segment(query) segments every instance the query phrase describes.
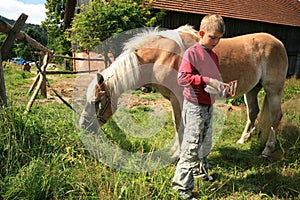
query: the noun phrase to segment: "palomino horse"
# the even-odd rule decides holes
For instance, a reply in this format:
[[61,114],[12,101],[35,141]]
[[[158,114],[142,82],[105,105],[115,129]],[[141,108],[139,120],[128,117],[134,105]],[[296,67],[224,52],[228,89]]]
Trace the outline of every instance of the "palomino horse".
[[[177,158],[179,154],[180,144],[182,140],[183,130],[181,121],[182,89],[177,84],[177,73],[182,57],[184,50],[199,41],[197,31],[190,26],[185,25],[174,30],[162,31],[152,30],[138,34],[126,43],[124,51],[111,66],[99,74],[89,86],[86,105],[80,117],[80,127],[87,127],[93,123],[91,119],[97,115],[98,122],[101,127],[113,114],[116,110],[117,101],[121,94],[126,91],[135,89],[143,85],[151,84],[155,89],[171,102],[177,133],[177,140],[175,146],[177,151],[173,154],[173,158]],[[281,105],[281,97],[284,85],[288,62],[287,55],[283,44],[277,38],[265,33],[256,33],[221,40],[215,50],[219,56],[220,60],[220,69],[223,81],[228,82],[234,80],[238,80],[236,96],[243,95],[247,106],[247,122],[241,137],[237,143],[244,143],[248,139],[255,128],[255,123],[259,110],[257,95],[262,87],[265,91],[265,97],[260,117],[261,126],[257,126],[260,130],[264,139],[265,147],[261,154],[264,156],[270,156],[275,149],[276,137],[277,129],[282,116]]]

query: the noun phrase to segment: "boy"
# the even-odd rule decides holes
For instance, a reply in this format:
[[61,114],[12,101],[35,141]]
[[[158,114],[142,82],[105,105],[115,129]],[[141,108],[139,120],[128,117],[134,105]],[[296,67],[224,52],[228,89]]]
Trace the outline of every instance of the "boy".
[[199,177],[212,182],[213,178],[207,174],[208,168],[207,157],[211,150],[212,142],[212,118],[214,98],[215,94],[209,94],[208,87],[213,88],[217,93],[221,93],[223,89],[219,68],[218,58],[216,54],[212,49],[216,46],[223,35],[225,31],[225,25],[221,16],[209,14],[202,19],[199,32],[200,41],[185,51],[178,73],[178,84],[184,88],[183,92],[184,100],[183,104],[182,115],[184,126],[184,134],[182,143],[180,156],[172,183],[173,189],[178,190],[181,198],[186,199],[195,199],[192,194],[194,186],[194,178]]

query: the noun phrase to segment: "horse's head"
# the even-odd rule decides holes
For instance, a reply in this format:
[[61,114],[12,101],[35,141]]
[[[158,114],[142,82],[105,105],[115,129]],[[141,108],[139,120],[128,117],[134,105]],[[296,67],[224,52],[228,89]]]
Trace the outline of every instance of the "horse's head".
[[106,87],[104,78],[101,74],[97,74],[97,81],[95,84],[91,84],[91,87],[89,87],[88,95],[87,94],[87,99],[84,110],[82,112],[80,117],[79,124],[81,128],[85,128],[89,130],[97,131],[99,127],[106,123],[106,122],[112,115],[111,99],[110,94]]

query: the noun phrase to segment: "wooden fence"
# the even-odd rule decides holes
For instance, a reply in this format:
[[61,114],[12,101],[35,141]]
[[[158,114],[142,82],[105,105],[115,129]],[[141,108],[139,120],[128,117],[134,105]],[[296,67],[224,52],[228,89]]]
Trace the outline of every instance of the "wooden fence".
[[97,61],[105,61],[101,58],[94,59],[84,58],[76,58],[67,56],[59,55],[55,55],[53,51],[45,47],[34,39],[29,36],[21,31],[28,17],[27,15],[22,13],[14,25],[12,26],[6,22],[0,19],[0,32],[6,33],[7,37],[1,47],[0,56],[0,106],[7,106],[7,99],[5,86],[4,75],[2,65],[2,58],[5,57],[10,50],[15,39],[27,40],[28,44],[37,49],[41,51],[39,53],[40,61],[40,66],[37,66],[38,70],[38,73],[35,79],[28,92],[28,95],[32,95],[26,107],[24,114],[28,114],[34,102],[39,91],[41,91],[42,96],[47,97],[47,81],[46,74],[66,74],[83,73],[92,72],[90,71],[65,72],[67,71],[50,72],[46,70],[48,64],[52,57],[58,57],[66,59],[80,60]]

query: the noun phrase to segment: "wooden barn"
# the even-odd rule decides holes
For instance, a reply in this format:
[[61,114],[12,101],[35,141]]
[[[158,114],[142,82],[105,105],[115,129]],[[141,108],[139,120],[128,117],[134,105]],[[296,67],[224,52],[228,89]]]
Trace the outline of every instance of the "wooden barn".
[[[289,66],[287,74],[287,78],[296,75],[300,79],[300,0],[257,0],[253,1],[249,0],[207,0],[203,1],[197,0],[148,0],[148,2],[152,2],[153,7],[158,10],[164,9],[167,13],[162,20],[156,25],[160,25],[163,28],[173,29],[185,24],[193,25],[195,29],[199,29],[199,25],[202,18],[205,14],[212,13],[222,15],[226,24],[226,32],[224,37],[230,37],[257,32],[266,32],[272,34],[283,42],[287,50],[289,61]],[[71,26],[71,22],[77,6],[84,4],[88,5],[88,0],[66,0],[65,25],[67,27]]]
[[202,17],[206,14],[211,13],[223,16],[226,26],[226,32],[224,37],[231,37],[249,33],[260,32],[266,32],[272,34],[283,42],[287,50],[289,61],[289,66],[287,76],[288,77],[295,75],[300,78],[300,0],[257,0],[253,1],[249,0],[233,0],[229,1],[219,0],[207,0],[203,1],[195,0],[152,0],[154,9],[163,9],[166,11],[166,15],[161,21],[159,25],[164,28],[174,29],[181,25],[188,24],[194,26],[194,28],[198,30]]

